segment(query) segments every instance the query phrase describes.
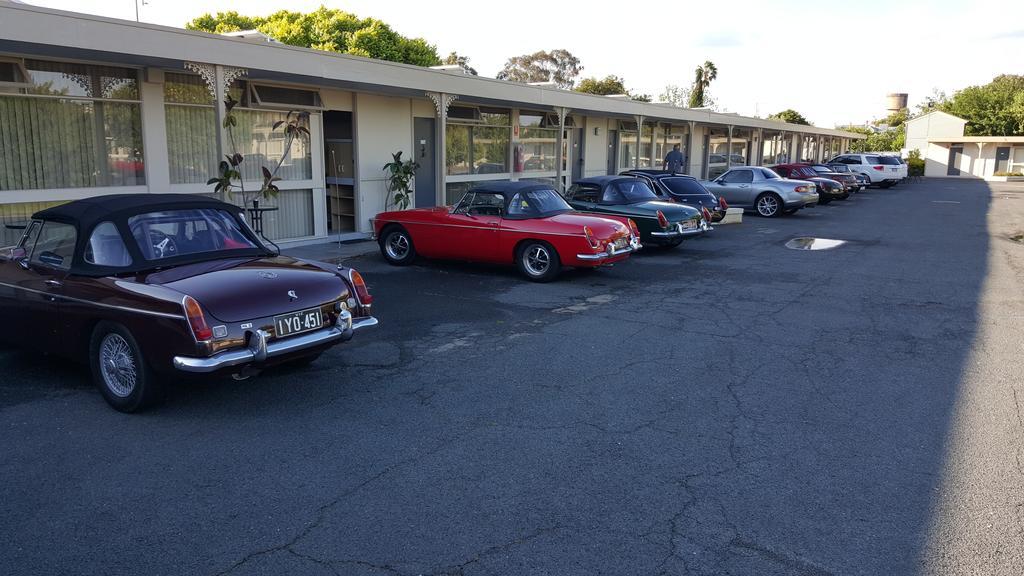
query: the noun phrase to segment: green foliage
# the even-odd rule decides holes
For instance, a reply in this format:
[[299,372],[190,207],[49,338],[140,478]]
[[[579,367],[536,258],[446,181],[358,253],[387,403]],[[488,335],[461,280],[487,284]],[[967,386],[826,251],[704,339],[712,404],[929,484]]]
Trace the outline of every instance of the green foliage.
[[707,106],[710,104],[707,92],[711,82],[717,78],[717,68],[711,61],[707,61],[696,69],[694,82],[691,91],[689,105],[690,108],[699,108]]
[[868,137],[863,140],[855,140],[850,142],[850,152],[884,152],[889,151],[896,152],[901,151],[905,143],[905,127],[901,125],[897,128],[880,132],[876,132],[869,128],[854,126],[850,126],[842,127],[841,129],[851,132],[863,134]]
[[467,74],[476,76],[478,73],[475,68],[470,66],[468,57],[459,55],[456,51],[452,51],[442,60],[442,64],[449,65],[457,65],[463,69]]
[[980,86],[971,86],[957,92],[949,99],[938,103],[936,107],[941,110],[967,120],[966,134],[974,136],[1003,136],[1024,134],[1024,75],[999,75],[988,84]]
[[677,85],[667,85],[662,93],[658,97],[658,101],[670,104],[677,107],[684,107],[689,103],[691,92],[690,88],[684,88]]
[[893,113],[886,117],[882,122],[884,124],[892,128],[900,127],[910,118],[908,109],[904,109]]
[[497,75],[498,79],[522,83],[553,82],[561,89],[572,89],[578,76],[583,68],[579,60],[564,48],[550,51],[540,51],[533,53],[509,58],[504,67]]
[[392,154],[392,161],[385,164],[383,169],[386,173],[388,196],[385,200],[385,208],[393,202],[400,210],[405,210],[411,202],[412,184],[415,177],[415,172],[420,165],[412,160],[402,160],[402,150]]
[[609,75],[602,79],[598,79],[594,77],[585,78],[580,81],[575,91],[592,94],[601,95],[613,95],[628,94],[623,78],[613,75]]
[[281,42],[286,44],[424,66],[433,66],[441,62],[435,47],[421,38],[408,38],[397,33],[388,24],[373,18],[361,19],[353,14],[322,6],[316,10],[308,13],[281,10],[265,17],[239,15],[236,11],[219,12],[215,15],[205,14],[187,23],[188,29],[219,33],[251,29],[255,29]]
[[767,119],[780,121],[795,124],[806,125],[810,125],[810,122],[800,113],[792,109],[787,109],[768,116]]
[[925,160],[922,159],[920,150],[914,149],[909,152],[907,160],[908,170],[908,176],[924,176],[925,168]]
[[994,172],[994,176],[1010,177],[1024,177],[1024,173],[1018,172],[1011,172],[1002,171],[998,172]]

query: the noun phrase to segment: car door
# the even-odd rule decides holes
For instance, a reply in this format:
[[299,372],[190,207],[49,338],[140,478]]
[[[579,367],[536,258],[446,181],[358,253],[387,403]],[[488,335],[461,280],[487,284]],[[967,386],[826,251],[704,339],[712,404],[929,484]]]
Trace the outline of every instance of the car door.
[[29,345],[42,350],[55,350],[61,345],[58,328],[61,309],[61,298],[64,293],[64,282],[70,269],[77,239],[77,229],[72,225],[59,222],[44,221],[22,267],[23,273],[18,284],[24,322],[17,329]]
[[446,244],[448,254],[442,257],[475,261],[493,261],[496,257],[498,242],[498,233],[504,208],[504,197],[499,194],[484,192],[476,192],[466,196],[463,201],[449,215],[445,233],[449,240]]
[[750,169],[743,168],[739,169],[732,169],[728,171],[716,180],[717,187],[712,189],[725,197],[727,202],[731,205],[744,206],[752,206],[756,195],[751,185],[753,180],[753,175]]

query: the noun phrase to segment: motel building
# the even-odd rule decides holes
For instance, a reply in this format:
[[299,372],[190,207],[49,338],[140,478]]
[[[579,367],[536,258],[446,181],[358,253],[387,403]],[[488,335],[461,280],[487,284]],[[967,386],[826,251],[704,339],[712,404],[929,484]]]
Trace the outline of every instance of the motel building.
[[906,121],[905,152],[919,150],[925,162],[925,177],[945,177],[999,180],[1016,179],[996,174],[1024,173],[1024,136],[965,136],[966,120],[941,111],[934,111]]
[[[285,135],[271,128],[291,110],[310,111],[310,139],[295,142],[280,171],[279,196],[262,203],[279,209],[264,216],[265,235],[284,246],[335,239],[365,238],[371,230],[371,219],[385,208],[386,184],[383,166],[397,150],[418,161],[413,207],[451,204],[476,182],[536,179],[566,188],[576,179],[639,167],[656,167],[676,143],[687,157],[686,173],[710,179],[732,166],[820,160],[845,150],[861,134],[580,93],[467,75],[460,70],[426,68],[283,45],[256,33],[217,35],[37,7],[0,0],[0,224],[23,221],[36,211],[61,202],[104,194],[162,192],[211,194],[219,160],[234,150],[244,154],[245,189],[259,190],[261,166],[281,161]],[[233,143],[221,127],[226,93],[238,99]],[[0,246],[16,242],[17,232],[0,226]]]

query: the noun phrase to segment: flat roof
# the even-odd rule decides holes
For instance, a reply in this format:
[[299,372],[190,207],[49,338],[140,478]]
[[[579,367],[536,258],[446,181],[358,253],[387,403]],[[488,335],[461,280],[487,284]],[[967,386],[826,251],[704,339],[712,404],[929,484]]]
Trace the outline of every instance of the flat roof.
[[1015,143],[1024,144],[1024,136],[957,136],[955,137],[929,138],[926,141],[937,143]]
[[444,92],[468,102],[568,108],[572,112],[627,118],[642,116],[651,121],[696,122],[860,139],[865,135],[840,130],[793,124],[700,109],[690,109],[588,94],[544,86],[529,85],[470,75],[457,75],[429,68],[269,42],[264,43],[221,35],[8,2],[0,0],[0,51],[37,57],[54,57],[174,69],[182,69],[184,61],[221,65],[247,69],[251,78],[289,82],[384,94],[424,97],[426,92]]

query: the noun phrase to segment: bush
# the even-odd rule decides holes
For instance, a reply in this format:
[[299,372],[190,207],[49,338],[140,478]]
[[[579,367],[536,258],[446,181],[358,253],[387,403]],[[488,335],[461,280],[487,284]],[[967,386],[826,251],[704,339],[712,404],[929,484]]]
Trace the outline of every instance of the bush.
[[994,176],[1020,177],[1024,176],[1024,173],[1018,172],[1009,172],[1001,171],[995,173]]
[[925,168],[925,160],[921,158],[921,154],[919,150],[916,149],[909,152],[907,160],[908,170],[908,176],[924,176]]

